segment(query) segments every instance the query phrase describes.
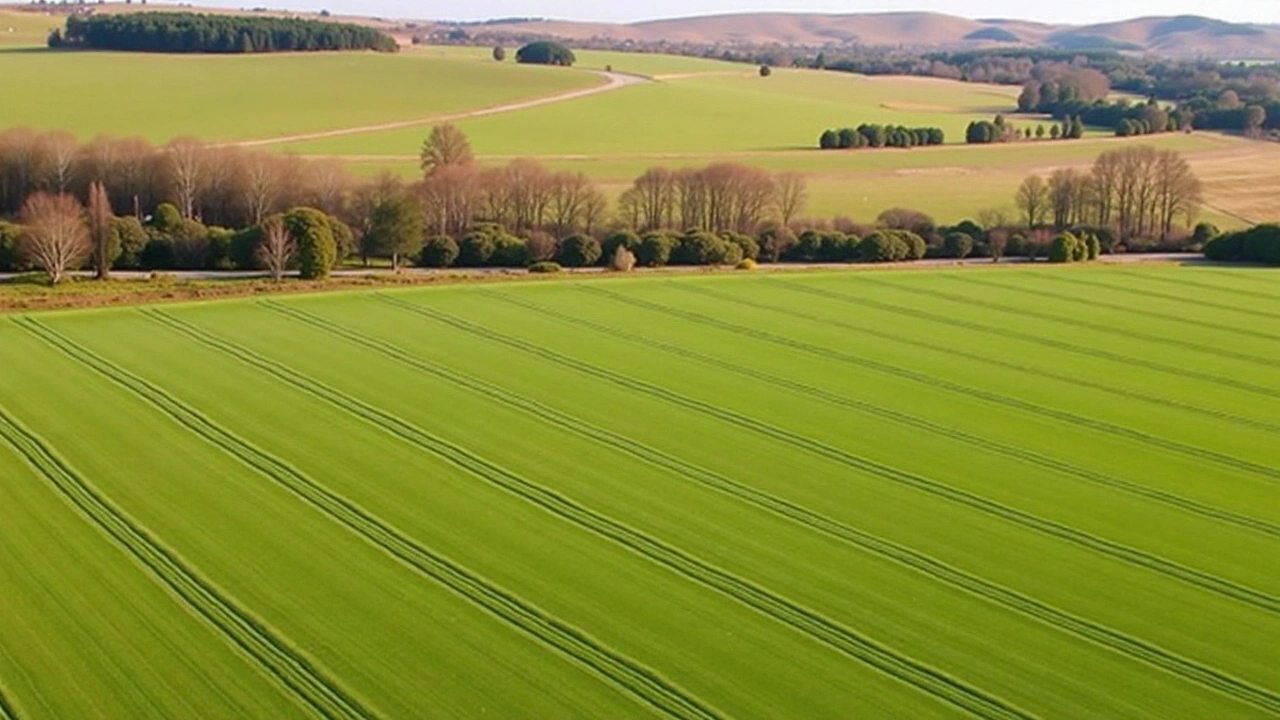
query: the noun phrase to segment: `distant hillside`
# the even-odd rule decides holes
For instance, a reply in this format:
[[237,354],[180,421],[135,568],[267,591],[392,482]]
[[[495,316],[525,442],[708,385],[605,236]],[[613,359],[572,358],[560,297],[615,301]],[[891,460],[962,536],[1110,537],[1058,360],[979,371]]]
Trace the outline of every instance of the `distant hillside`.
[[[713,44],[771,44],[815,46],[856,44],[921,48],[1006,47],[1013,45],[1067,49],[1113,49],[1178,57],[1201,56],[1247,59],[1280,59],[1280,26],[1232,23],[1198,16],[1146,17],[1111,23],[1080,26],[1055,25],[1019,20],[997,19],[974,20],[929,12],[895,12],[850,14],[746,13],[669,19],[626,24],[589,23],[549,20],[509,21],[500,26],[505,33],[553,36],[569,40],[609,39],[619,41]],[[491,26],[468,26],[478,31],[495,29]]]

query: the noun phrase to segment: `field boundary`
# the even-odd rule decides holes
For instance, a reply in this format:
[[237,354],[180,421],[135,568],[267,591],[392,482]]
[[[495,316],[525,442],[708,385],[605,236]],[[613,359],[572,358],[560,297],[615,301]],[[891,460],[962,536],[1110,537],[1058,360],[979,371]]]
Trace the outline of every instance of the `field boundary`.
[[[824,644],[887,675],[979,717],[1028,719],[1036,717],[1000,698],[890,648],[830,618],[740,576],[710,564],[667,543],[602,514],[402,420],[330,389],[383,421],[366,418],[407,441],[442,458],[565,521],[611,541],[645,559],[680,576],[721,593],[799,633]],[[270,301],[261,304],[300,322],[323,328],[336,327],[315,315]],[[306,382],[297,382],[299,388],[309,387]],[[317,393],[325,386],[314,384]]]
[[1175,494],[1153,488],[1105,473],[1088,469],[1029,450],[1019,448],[865,401],[849,398],[812,385],[620,329],[607,326],[567,314],[545,306],[515,298],[505,293],[493,291],[488,294],[499,300],[575,326],[586,328],[602,335],[625,340],[649,349],[655,349],[825,402],[830,405],[852,410],[967,444],[977,450],[1007,457],[1094,484],[1118,490],[1211,520],[1221,522],[1275,537],[1280,537],[1280,525],[1236,513]]
[[284,638],[252,616],[170,550],[161,545],[149,532],[111,503],[58,457],[39,436],[24,427],[0,406],[0,437],[90,523],[111,539],[186,606],[187,611],[204,619],[221,633],[224,639],[256,662],[260,670],[272,677],[297,700],[325,717],[370,720],[378,717]]
[[[1072,614],[910,548],[853,527],[788,500],[754,488],[722,474],[685,461],[631,438],[501,387],[426,360],[395,345],[344,326],[309,322],[313,327],[388,358],[405,367],[428,374],[460,388],[481,394],[497,403],[595,443],[630,456],[664,472],[719,493],[866,553],[890,560],[932,580],[1031,618],[1069,635],[1081,638],[1241,701],[1280,714],[1280,696],[1248,682],[1109,627]],[[146,314],[195,341],[221,351],[310,393],[321,384],[245,347],[155,309]],[[279,376],[276,369],[295,377],[288,379]],[[351,411],[335,400],[329,401],[340,409]]]
[[7,697],[2,688],[0,688],[0,720],[19,720],[19,716],[16,710]]
[[217,424],[157,386],[129,372],[40,323],[27,318],[22,327],[67,356],[134,394],[186,429],[287,490],[314,509],[418,573],[437,582],[592,673],[597,678],[669,717],[716,718],[722,716],[677,688],[654,671],[604,645],[592,637],[422,545],[345,498],[329,490],[297,470]]
[[432,309],[379,295],[384,301],[476,336],[535,355],[613,384],[641,391],[668,402],[745,429],[898,485],[903,485],[1094,551],[1100,554],[1165,576],[1270,613],[1280,614],[1280,599],[1249,587],[1166,559],[991,500],[976,494],[860,457],[841,449],[744,415],[708,404],[661,387],[619,374]]

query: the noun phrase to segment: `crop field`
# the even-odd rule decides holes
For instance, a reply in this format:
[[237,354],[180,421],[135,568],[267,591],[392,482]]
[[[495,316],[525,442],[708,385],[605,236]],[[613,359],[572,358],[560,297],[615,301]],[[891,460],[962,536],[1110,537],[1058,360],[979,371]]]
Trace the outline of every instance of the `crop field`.
[[1262,718],[1280,716],[1280,456],[1276,410],[1280,395],[1280,275],[1263,269],[1127,267],[692,275],[473,285],[0,317],[0,588],[0,718],[76,717],[697,717]]

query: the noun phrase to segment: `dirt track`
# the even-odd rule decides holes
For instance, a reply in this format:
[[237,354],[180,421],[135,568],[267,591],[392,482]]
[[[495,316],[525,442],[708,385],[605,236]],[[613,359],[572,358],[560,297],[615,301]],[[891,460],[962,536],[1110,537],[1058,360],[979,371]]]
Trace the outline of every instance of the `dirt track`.
[[578,90],[480,109],[446,114],[441,114],[414,119],[293,135],[243,141],[230,144],[242,147],[256,147],[399,129],[475,118],[518,111],[555,103],[586,97],[651,81],[641,76],[601,71],[594,73],[608,80],[605,84]]

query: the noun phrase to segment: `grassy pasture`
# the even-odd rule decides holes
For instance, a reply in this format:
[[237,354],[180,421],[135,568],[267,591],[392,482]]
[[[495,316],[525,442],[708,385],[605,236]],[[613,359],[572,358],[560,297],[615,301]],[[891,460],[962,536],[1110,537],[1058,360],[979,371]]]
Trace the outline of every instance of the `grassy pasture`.
[[[1280,393],[1278,287],[1273,271],[1160,267],[924,271],[715,276],[464,286],[0,318],[0,473],[0,496],[19,516],[0,528],[0,577],[19,599],[0,621],[0,691],[22,718],[82,716],[183,717],[211,693],[203,716],[308,714],[321,702],[338,716],[677,717],[1270,717],[1280,712],[1280,584],[1273,561],[1280,549],[1275,403]],[[250,627],[209,623],[205,613],[233,610],[255,619],[272,644],[237,650]],[[310,661],[295,687],[274,680],[272,664],[293,655]],[[80,622],[33,641],[50,608],[66,608]],[[150,659],[177,646],[191,662],[161,676],[149,673]],[[58,499],[79,487],[98,493],[87,510]],[[79,649],[111,647],[112,667],[93,666]],[[200,578],[212,593],[183,595],[183,578]],[[107,539],[122,517],[140,532]],[[127,604],[136,632],[110,614]]]
[[17,48],[44,46],[51,30],[64,26],[64,19],[60,16],[53,16],[31,12],[18,12],[0,9],[0,48],[10,52]]
[[[209,141],[237,141],[410,120],[492,106],[600,84],[596,75],[545,68],[441,58],[415,54],[338,53],[243,56],[159,56],[141,54],[32,51],[0,54],[0,76],[4,76],[6,98],[40,98],[36,101],[0,103],[0,127],[21,126],[68,130],[85,139],[97,134],[140,135],[159,143],[185,134]],[[163,103],[163,113],[148,110]]]
[[[753,68],[740,66],[726,74],[696,75],[632,87],[619,92],[554,104],[510,114],[459,122],[481,155],[614,155],[630,153],[714,153],[814,148],[820,133],[827,128],[870,122],[942,126],[951,142],[962,141],[964,129],[970,121],[989,117],[1013,104],[1018,89],[922,79],[869,78],[844,74],[778,70],[769,78],[758,78]],[[421,130],[402,130],[289,144],[283,148],[304,154],[346,155],[403,154],[420,140]]]

